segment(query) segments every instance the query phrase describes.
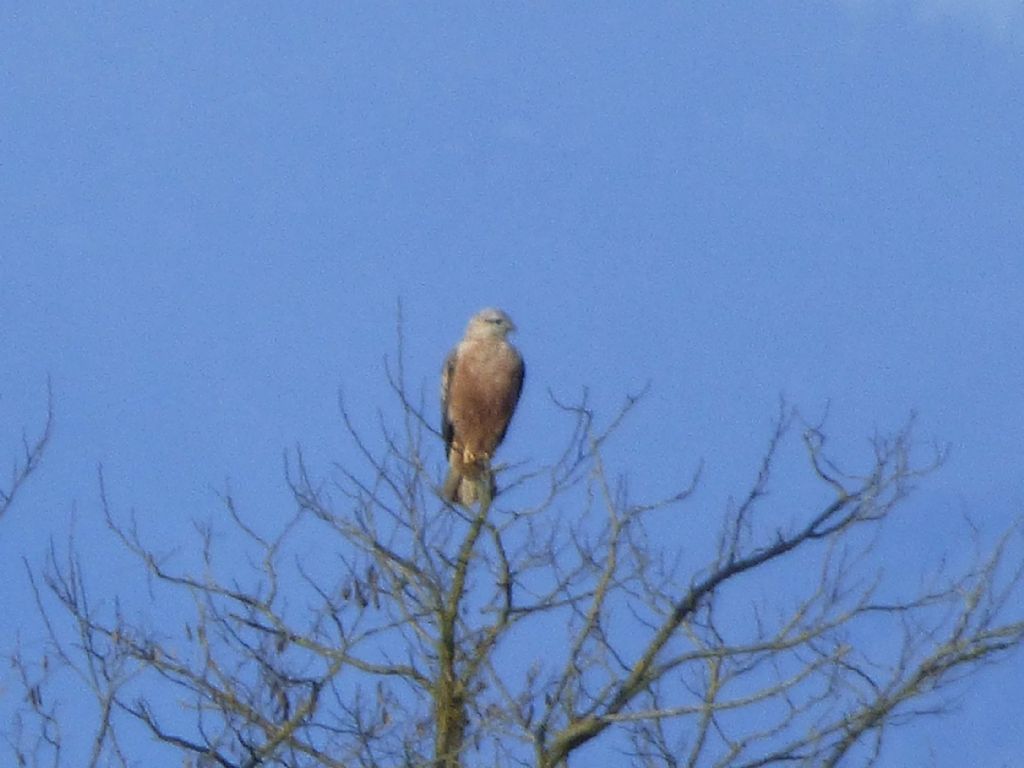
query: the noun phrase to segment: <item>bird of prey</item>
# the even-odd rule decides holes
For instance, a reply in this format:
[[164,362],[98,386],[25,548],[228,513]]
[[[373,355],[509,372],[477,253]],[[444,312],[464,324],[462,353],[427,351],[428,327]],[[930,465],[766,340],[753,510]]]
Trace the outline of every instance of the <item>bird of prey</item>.
[[517,328],[507,314],[500,310],[489,308],[480,311],[470,319],[463,338],[446,358],[442,373],[442,435],[445,441],[449,467],[442,491],[443,498],[450,503],[457,502],[468,507],[478,500],[493,498],[495,488],[490,463],[494,451],[504,438],[522,389],[525,367],[520,353],[505,337]]

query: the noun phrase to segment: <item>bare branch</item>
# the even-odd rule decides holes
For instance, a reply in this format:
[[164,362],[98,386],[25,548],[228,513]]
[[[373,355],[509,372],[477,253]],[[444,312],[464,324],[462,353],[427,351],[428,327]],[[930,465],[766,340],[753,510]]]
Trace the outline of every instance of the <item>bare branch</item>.
[[2,518],[11,507],[18,492],[39,466],[52,435],[54,424],[54,399],[51,379],[47,378],[47,401],[45,421],[41,432],[36,438],[30,438],[26,432],[22,434],[20,456],[14,460],[6,487],[0,486],[0,518]]
[[[47,635],[46,655],[37,662],[20,647],[11,659],[26,700],[6,736],[18,764],[60,766],[88,753],[89,765],[131,765],[127,733],[150,737],[196,766],[332,766],[464,768],[473,765],[561,768],[590,758],[584,750],[597,743],[641,766],[742,768],[880,761],[893,725],[943,710],[950,695],[983,666],[999,663],[1023,644],[1021,531],[1010,531],[992,546],[974,531],[974,561],[963,573],[930,572],[917,590],[887,580],[878,555],[888,521],[945,456],[916,461],[911,422],[889,436],[875,436],[859,464],[832,455],[823,421],[810,425],[782,401],[746,490],[719,512],[712,501],[694,502],[701,466],[685,485],[659,499],[634,499],[627,480],[609,466],[609,448],[644,393],[628,397],[607,420],[595,413],[585,389],[575,403],[551,395],[552,431],[561,423],[564,441],[546,462],[514,461],[500,467],[502,493],[469,511],[441,501],[436,482],[445,457],[422,401],[407,385],[400,314],[397,359],[384,364],[395,410],[378,412],[373,429],[363,429],[339,396],[340,421],[349,439],[348,457],[318,471],[299,447],[285,455],[286,508],[271,527],[254,518],[227,486],[211,520],[195,524],[189,541],[151,543],[140,528],[144,515],[116,510],[101,471],[98,498],[106,527],[149,585],[149,594],[93,599],[72,535],[64,553],[52,544],[41,569],[26,568]],[[57,674],[71,676],[93,701],[86,745],[74,751]],[[42,438],[27,442],[14,490],[34,468],[50,435],[49,417]]]

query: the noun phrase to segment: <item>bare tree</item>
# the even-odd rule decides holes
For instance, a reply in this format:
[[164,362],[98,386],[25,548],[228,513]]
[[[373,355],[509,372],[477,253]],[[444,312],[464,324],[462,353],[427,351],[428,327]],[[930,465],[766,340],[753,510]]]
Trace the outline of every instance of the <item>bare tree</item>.
[[[48,665],[17,658],[29,702],[7,737],[21,764],[61,764],[68,747],[51,675],[56,664],[78,676],[96,704],[89,764],[132,765],[130,745],[140,732],[180,753],[188,766],[561,766],[589,764],[588,749],[615,750],[638,766],[869,765],[877,761],[892,725],[942,709],[954,685],[1022,645],[1020,532],[1011,529],[988,550],[980,543],[970,566],[957,573],[925,572],[915,588],[886,582],[875,556],[891,519],[917,484],[942,464],[941,451],[918,464],[912,456],[912,424],[873,441],[863,471],[844,470],[826,449],[825,429],[782,404],[749,489],[723,512],[693,512],[699,472],[666,499],[639,502],[605,465],[608,445],[639,399],[633,396],[603,425],[584,397],[572,404],[551,400],[566,425],[564,448],[546,464],[496,467],[503,488],[493,502],[468,510],[443,503],[437,494],[441,444],[422,406],[411,400],[400,365],[389,379],[399,414],[367,437],[343,404],[340,413],[361,463],[338,464],[322,479],[298,450],[285,459],[293,510],[270,535],[247,517],[227,490],[218,523],[196,525],[198,562],[145,542],[133,516],[116,512],[101,478],[101,502],[108,527],[139,564],[167,621],[135,619],[116,599],[92,600],[74,545],[52,548],[41,571],[29,570],[49,635]],[[800,446],[816,501],[789,503],[777,465],[784,447]],[[718,532],[678,557],[679,543],[654,539],[672,513],[676,528]],[[788,571],[795,575],[785,590],[760,595],[754,585]]]
[[[52,384],[48,379],[46,413],[43,427],[37,436],[31,437],[26,429],[22,428],[19,447],[11,463],[7,481],[0,488],[0,519],[6,516],[31,475],[38,469],[51,439],[54,421],[54,410]],[[45,719],[46,711],[41,699],[42,688],[38,680],[32,680],[26,674],[27,670],[21,659],[20,653],[16,648],[12,655],[12,664],[17,672],[24,691],[27,708],[40,720],[42,726],[36,739],[38,743],[46,743],[47,739],[53,740],[50,727],[56,723],[48,723]],[[19,712],[10,726],[16,741],[21,739],[22,716]],[[27,763],[19,757],[19,764]],[[14,743],[9,734],[8,743]]]

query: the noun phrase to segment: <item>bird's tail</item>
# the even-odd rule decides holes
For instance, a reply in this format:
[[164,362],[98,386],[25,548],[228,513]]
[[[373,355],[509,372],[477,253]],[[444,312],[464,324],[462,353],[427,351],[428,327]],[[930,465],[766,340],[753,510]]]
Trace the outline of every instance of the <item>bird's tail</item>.
[[449,503],[457,503],[468,508],[485,497],[492,500],[496,492],[496,485],[494,475],[487,460],[478,460],[472,463],[464,463],[458,451],[452,450],[449,457],[449,468],[442,489],[442,497]]

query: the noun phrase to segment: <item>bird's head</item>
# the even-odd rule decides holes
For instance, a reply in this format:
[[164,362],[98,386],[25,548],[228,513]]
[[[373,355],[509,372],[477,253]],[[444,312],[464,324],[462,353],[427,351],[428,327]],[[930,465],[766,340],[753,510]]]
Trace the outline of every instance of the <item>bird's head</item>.
[[505,338],[507,334],[516,330],[516,326],[508,315],[503,310],[492,308],[486,308],[477,313],[470,319],[466,332],[467,338]]

